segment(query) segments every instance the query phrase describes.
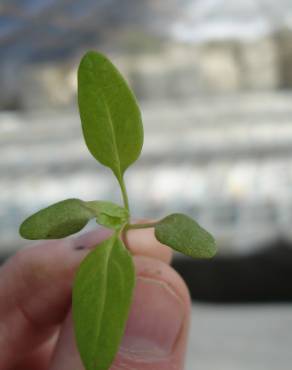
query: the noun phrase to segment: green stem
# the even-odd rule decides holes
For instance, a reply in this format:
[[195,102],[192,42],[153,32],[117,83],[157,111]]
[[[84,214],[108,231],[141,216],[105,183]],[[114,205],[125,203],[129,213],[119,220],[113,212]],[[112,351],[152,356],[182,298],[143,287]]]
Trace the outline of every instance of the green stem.
[[119,179],[119,182],[121,189],[124,205],[127,210],[130,211],[129,208],[129,204],[127,192],[124,181],[123,177],[122,176],[120,181]]
[[139,229],[152,228],[156,226],[158,222],[158,221],[156,222],[147,223],[135,224],[130,224],[126,225],[125,230],[135,229]]

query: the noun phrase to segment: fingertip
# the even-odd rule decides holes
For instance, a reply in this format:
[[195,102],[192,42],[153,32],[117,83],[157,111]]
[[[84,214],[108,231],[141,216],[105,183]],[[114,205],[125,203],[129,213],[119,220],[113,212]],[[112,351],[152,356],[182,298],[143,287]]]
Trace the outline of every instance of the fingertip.
[[179,370],[183,369],[186,349],[189,325],[191,304],[190,297],[187,287],[182,279],[173,268],[161,261],[147,257],[141,256],[135,256],[135,262],[137,277],[137,282],[132,305],[124,337],[119,352],[111,370],[119,370],[123,368],[138,368],[142,370]]
[[190,293],[186,284],[182,277],[178,273],[177,271],[163,261],[159,260],[146,256],[135,256],[134,260],[136,271],[136,275],[142,277],[149,277],[167,284],[173,289],[183,302],[186,307],[190,307],[191,303]]
[[124,237],[125,242],[128,248],[133,255],[141,256],[145,256],[157,259],[162,261],[170,265],[172,258],[172,250],[168,247],[160,243],[156,238],[154,234],[154,228],[150,228],[148,229],[135,229],[127,231]]
[[73,239],[73,243],[76,248],[80,247],[91,248],[100,243],[104,240],[108,238],[112,235],[112,230],[102,227],[98,227],[93,230],[80,235],[74,238]]

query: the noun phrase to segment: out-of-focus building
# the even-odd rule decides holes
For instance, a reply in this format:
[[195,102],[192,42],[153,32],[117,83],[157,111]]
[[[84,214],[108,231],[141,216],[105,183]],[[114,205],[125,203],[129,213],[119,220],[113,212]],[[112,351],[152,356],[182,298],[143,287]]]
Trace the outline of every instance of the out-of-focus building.
[[123,7],[118,6],[117,0],[99,1],[88,0],[82,3],[76,0],[64,1],[18,1],[2,1],[0,12],[0,44],[1,62],[0,77],[1,85],[5,87],[0,95],[0,106],[10,108],[21,107],[25,109],[62,106],[66,107],[74,102],[76,89],[75,76],[75,69],[82,51],[89,48],[97,48],[111,54],[126,75],[141,99],[160,99],[189,97],[199,93],[214,92],[232,92],[240,90],[256,90],[286,88],[292,87],[291,63],[292,57],[292,12],[289,0],[280,0],[275,3],[268,0],[231,1],[176,0],[170,1],[166,7],[164,2],[150,0],[139,2],[128,0],[123,2]]

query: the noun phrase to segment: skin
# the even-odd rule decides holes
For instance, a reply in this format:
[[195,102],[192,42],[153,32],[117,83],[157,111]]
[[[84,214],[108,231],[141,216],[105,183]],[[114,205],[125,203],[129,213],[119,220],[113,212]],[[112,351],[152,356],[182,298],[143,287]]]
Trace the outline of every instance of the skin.
[[[66,370],[70,368],[76,370],[84,370],[75,346],[70,309],[72,282],[76,269],[91,248],[108,236],[108,231],[100,229],[76,238],[68,238],[63,240],[43,242],[37,245],[23,249],[5,263],[0,270],[0,370]],[[188,290],[179,275],[170,267],[171,251],[156,240],[151,229],[129,231],[125,240],[134,257],[137,277],[137,283],[129,320],[121,348],[110,370],[183,370],[190,314],[190,300]],[[139,337],[139,333],[146,330],[150,345]],[[139,318],[141,309],[148,325],[144,325]],[[164,348],[161,352],[154,351],[153,343],[158,343],[156,348]],[[153,316],[153,312],[158,312],[162,312],[160,318]],[[176,334],[173,341],[169,340],[175,329]],[[159,330],[159,325],[164,325],[164,329]],[[153,334],[150,329],[151,325],[155,329]],[[144,351],[146,343],[148,347]]]

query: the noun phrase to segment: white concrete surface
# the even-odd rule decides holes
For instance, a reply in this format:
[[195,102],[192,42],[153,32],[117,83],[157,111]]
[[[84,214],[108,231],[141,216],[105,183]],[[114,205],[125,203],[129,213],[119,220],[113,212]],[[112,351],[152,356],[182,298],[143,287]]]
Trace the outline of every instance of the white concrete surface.
[[292,305],[237,305],[231,306],[194,304],[192,314],[192,320],[186,370],[292,370]]

